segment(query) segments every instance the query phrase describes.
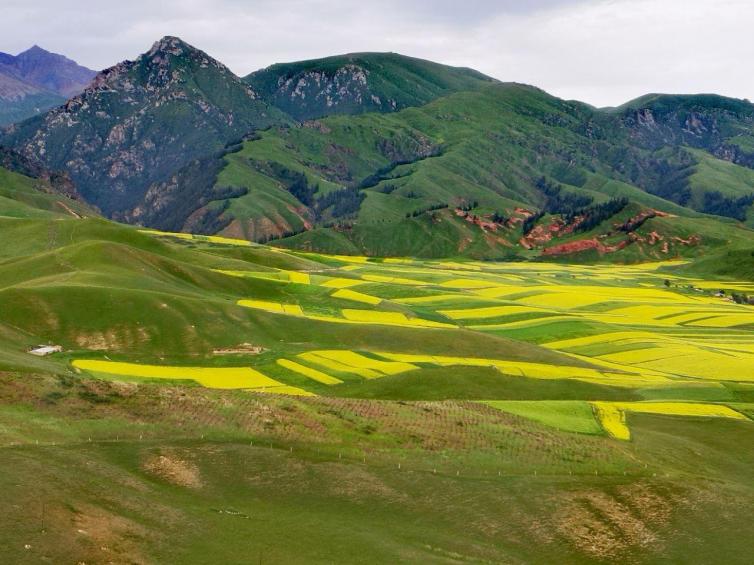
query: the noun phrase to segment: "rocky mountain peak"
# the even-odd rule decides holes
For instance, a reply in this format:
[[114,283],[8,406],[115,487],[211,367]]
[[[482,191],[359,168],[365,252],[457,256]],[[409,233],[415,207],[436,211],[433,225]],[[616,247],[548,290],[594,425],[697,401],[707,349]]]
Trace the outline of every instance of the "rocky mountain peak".
[[178,37],[174,36],[165,36],[155,42],[151,48],[146,54],[146,56],[151,57],[157,54],[169,54],[177,56],[180,56],[187,52],[198,52],[199,50],[188,44]]
[[99,73],[83,93],[68,100],[65,105],[49,111],[37,120],[21,123],[8,130],[8,144],[26,156],[39,160],[51,170],[64,169],[68,171],[85,197],[114,218],[138,205],[150,185],[161,182],[191,161],[222,149],[227,143],[257,129],[288,120],[282,113],[257,99],[252,89],[218,61],[176,37],[167,36],[154,43],[150,49],[132,61],[124,61]]

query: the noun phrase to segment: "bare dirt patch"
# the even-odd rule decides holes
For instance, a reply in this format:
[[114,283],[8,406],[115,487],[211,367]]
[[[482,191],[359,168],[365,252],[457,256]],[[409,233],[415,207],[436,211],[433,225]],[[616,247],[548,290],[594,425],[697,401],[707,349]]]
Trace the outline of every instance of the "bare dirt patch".
[[673,510],[680,501],[648,485],[637,484],[619,487],[615,493],[593,490],[583,490],[572,493],[567,499],[559,501],[552,517],[555,529],[561,537],[578,550],[594,558],[603,559],[626,558],[626,552],[662,544],[661,530],[670,520]]
[[180,458],[173,454],[164,454],[160,455],[156,455],[148,459],[143,465],[144,470],[168,482],[181,486],[189,488],[200,488],[203,484],[199,470],[193,463]]
[[91,558],[92,562],[137,564],[149,562],[141,555],[140,546],[148,534],[144,527],[126,518],[111,513],[93,506],[79,507],[73,519],[74,534],[90,549],[82,555]]
[[247,354],[254,355],[258,355],[267,351],[267,349],[261,346],[248,343],[242,343],[233,347],[213,349],[213,355]]

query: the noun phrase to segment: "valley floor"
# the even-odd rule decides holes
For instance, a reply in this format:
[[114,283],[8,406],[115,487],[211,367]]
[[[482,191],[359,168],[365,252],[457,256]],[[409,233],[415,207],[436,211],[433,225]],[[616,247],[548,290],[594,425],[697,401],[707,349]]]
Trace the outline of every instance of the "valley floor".
[[[0,442],[0,544],[9,562],[163,563],[412,562],[600,563],[691,562],[747,563],[754,526],[747,513],[754,500],[754,307],[744,303],[754,284],[745,280],[714,280],[689,274],[688,264],[590,265],[382,259],[293,252],[226,239],[134,230],[96,220],[55,220],[2,220],[23,244],[0,259]],[[37,359],[26,349],[44,344],[61,345],[63,352]]]

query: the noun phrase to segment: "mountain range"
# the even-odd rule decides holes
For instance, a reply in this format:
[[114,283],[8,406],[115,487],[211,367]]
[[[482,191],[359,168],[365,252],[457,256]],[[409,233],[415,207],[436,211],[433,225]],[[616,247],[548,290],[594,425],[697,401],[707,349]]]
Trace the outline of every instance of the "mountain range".
[[33,47],[15,56],[0,52],[0,126],[22,120],[45,111],[64,102],[68,98],[80,93],[95,76],[96,72],[86,68],[61,55],[49,52],[34,44]]
[[164,230],[224,235],[321,252],[435,257],[462,256],[493,259],[570,256],[588,260],[614,257],[619,260],[680,257],[751,241],[754,197],[754,104],[714,95],[647,95],[617,108],[597,109],[581,102],[561,100],[533,86],[501,82],[470,69],[451,67],[391,53],[360,53],[271,66],[240,79],[218,61],[176,37],[165,37],[134,61],[126,61],[99,73],[83,91],[46,113],[9,126],[0,137],[0,143],[39,167],[68,174],[84,200],[110,218]]

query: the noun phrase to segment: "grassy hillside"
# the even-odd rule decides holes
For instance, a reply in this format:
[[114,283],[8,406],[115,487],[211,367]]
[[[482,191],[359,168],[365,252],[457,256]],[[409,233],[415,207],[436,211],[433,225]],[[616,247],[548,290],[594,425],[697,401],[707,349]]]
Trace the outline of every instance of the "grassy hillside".
[[[12,77],[0,74],[0,128],[33,117],[63,103],[65,98],[55,93],[43,90],[38,90],[28,85],[21,84]],[[2,96],[9,91],[13,92],[11,96]],[[19,88],[23,89],[21,94],[17,94]]]
[[[725,299],[734,292],[754,296],[753,279],[702,275],[685,262],[662,262],[629,266],[368,258],[288,251],[228,238],[148,231],[58,209],[63,197],[40,193],[28,177],[7,173],[0,177],[0,238],[14,243],[0,248],[0,480],[8,508],[0,516],[0,543],[9,561],[111,562],[295,562],[478,561],[523,563],[700,560],[711,563],[746,563],[750,554],[748,510],[753,502],[754,433],[754,307]],[[59,344],[64,351],[43,358],[29,354],[30,346]]]
[[526,418],[471,403],[378,403],[366,401],[296,400],[216,391],[3,375],[0,380],[2,407],[2,486],[10,508],[0,516],[0,539],[9,560],[185,562],[264,562],[379,563],[401,560],[448,564],[460,560],[522,563],[699,560],[709,563],[747,563],[752,521],[745,519],[751,502],[752,424],[647,416],[631,419],[640,440],[629,446],[604,437],[563,432]]
[[[654,150],[630,145],[625,124],[580,104],[562,101],[534,88],[510,83],[447,96],[418,108],[410,108],[397,113],[329,117],[300,127],[269,130],[227,158],[225,168],[219,173],[216,186],[241,186],[246,194],[206,208],[219,211],[225,235],[261,241],[283,237],[282,246],[336,253],[432,257],[463,256],[495,258],[549,254],[548,248],[571,255],[567,243],[585,249],[620,260],[698,255],[701,248],[733,243],[742,236],[731,221],[692,223],[666,218],[667,231],[645,230],[643,216],[656,212],[695,219],[700,211],[744,221],[750,206],[750,170],[692,148]],[[600,211],[598,206],[626,198],[631,205],[612,213]],[[527,216],[545,214],[524,231]],[[639,253],[637,243],[649,242]]]
[[100,74],[90,89],[61,108],[8,129],[1,141],[50,169],[67,171],[84,197],[111,218],[166,231],[221,235],[264,243],[276,239],[283,247],[330,253],[434,258],[456,256],[478,259],[552,258],[625,261],[699,256],[725,246],[737,248],[750,236],[739,225],[754,226],[754,104],[714,95],[648,95],[618,108],[600,110],[578,102],[561,100],[531,86],[497,82],[470,69],[456,68],[390,53],[360,53],[272,66],[240,80],[219,62],[177,38],[167,36],[135,61],[126,61]]
[[55,215],[66,216],[94,216],[95,214],[87,205],[58,194],[46,181],[29,177],[0,167],[0,213],[6,218],[48,218]]

